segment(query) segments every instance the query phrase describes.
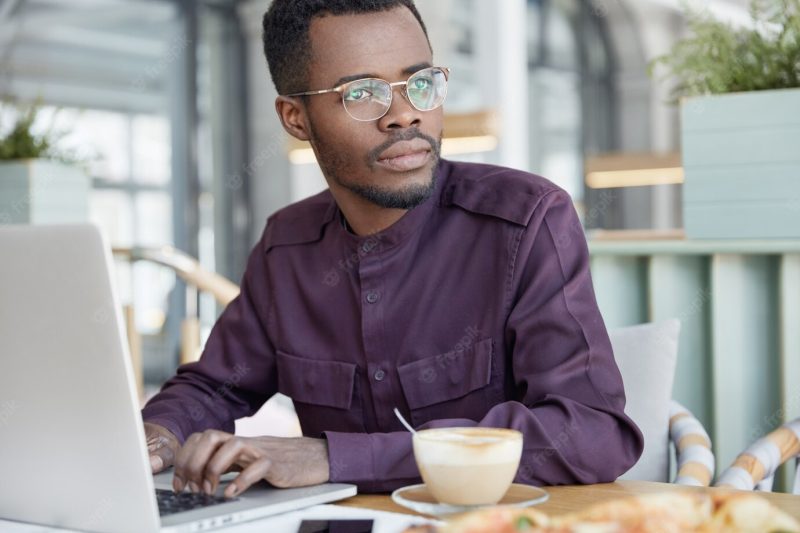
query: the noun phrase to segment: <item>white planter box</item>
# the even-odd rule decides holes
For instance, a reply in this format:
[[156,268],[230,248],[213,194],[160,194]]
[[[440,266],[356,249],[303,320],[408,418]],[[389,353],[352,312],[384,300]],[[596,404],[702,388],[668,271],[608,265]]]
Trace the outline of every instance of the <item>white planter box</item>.
[[90,179],[79,167],[46,160],[23,160],[25,161],[0,162],[0,223],[29,224],[51,224],[80,223],[89,221],[89,203]]
[[686,99],[682,106],[682,145],[685,180],[683,195],[684,221],[687,237],[700,239],[723,238],[753,239],[764,238],[800,238],[800,89],[749,92]]

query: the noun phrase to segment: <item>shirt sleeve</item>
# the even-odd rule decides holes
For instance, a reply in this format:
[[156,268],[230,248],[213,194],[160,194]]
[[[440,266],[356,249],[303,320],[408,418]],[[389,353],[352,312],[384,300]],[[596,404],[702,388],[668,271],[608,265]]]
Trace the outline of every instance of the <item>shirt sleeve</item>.
[[[511,311],[507,322],[505,343],[513,353],[514,400],[494,405],[480,421],[453,419],[430,421],[421,428],[468,426],[516,428],[524,434],[524,449],[516,481],[536,485],[585,484],[613,481],[636,463],[643,449],[643,438],[635,424],[624,414],[625,398],[622,380],[614,358],[607,332],[596,302],[589,270],[589,253],[581,224],[566,192],[554,191],[543,199],[527,228],[520,232],[516,255],[512,261],[513,291],[508,296]],[[363,491],[387,491],[418,479],[409,433],[357,434],[327,432],[332,480],[357,483]]]
[[233,433],[235,419],[251,415],[278,390],[274,349],[266,333],[267,308],[266,301],[270,294],[266,269],[266,259],[262,242],[251,253],[241,285],[241,294],[229,304],[215,324],[199,361],[180,366],[176,375],[165,383],[160,392],[149,401],[142,411],[144,421],[159,424],[173,432],[182,444],[192,433],[213,429]]

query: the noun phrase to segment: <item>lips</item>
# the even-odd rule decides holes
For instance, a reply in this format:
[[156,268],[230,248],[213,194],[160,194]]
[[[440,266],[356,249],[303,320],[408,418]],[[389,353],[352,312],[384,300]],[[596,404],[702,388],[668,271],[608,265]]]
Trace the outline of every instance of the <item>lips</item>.
[[418,169],[426,165],[431,157],[431,148],[429,143],[421,139],[414,139],[407,141],[401,141],[396,143],[381,153],[378,157],[377,164],[390,170],[401,172],[405,172]]

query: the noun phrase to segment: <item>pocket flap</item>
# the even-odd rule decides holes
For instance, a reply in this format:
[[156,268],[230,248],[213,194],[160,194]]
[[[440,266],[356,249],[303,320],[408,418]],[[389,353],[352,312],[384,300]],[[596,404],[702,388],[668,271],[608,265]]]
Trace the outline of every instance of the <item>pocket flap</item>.
[[410,409],[415,409],[462,397],[489,384],[491,375],[492,339],[488,338],[478,342],[469,348],[440,354],[405,364],[398,367],[399,378]]
[[291,355],[277,351],[278,387],[280,392],[299,402],[316,405],[323,405],[347,410],[351,407],[355,377],[356,365],[352,363],[310,359]]

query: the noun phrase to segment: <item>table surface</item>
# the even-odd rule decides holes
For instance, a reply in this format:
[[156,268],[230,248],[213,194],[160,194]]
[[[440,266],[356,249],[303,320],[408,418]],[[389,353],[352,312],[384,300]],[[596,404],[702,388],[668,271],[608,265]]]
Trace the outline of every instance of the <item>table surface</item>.
[[[644,494],[670,491],[697,492],[707,492],[720,491],[725,489],[692,487],[663,483],[640,481],[618,481],[613,483],[592,485],[544,487],[550,494],[549,501],[535,507],[551,516],[582,510],[592,504],[614,499]],[[389,495],[381,494],[362,494],[336,503],[339,505],[400,513],[418,514],[394,503]],[[774,505],[800,521],[800,496],[781,493],[770,493],[758,492]]]
[[[300,519],[313,518],[343,518],[346,514],[350,518],[376,518],[376,531],[393,532],[404,530],[408,524],[403,523],[398,525],[398,517],[402,523],[404,519],[395,515],[383,515],[369,514],[373,511],[382,511],[407,515],[419,515],[392,502],[388,494],[364,494],[337,502],[333,505],[324,505],[232,526],[235,530],[243,533],[250,532],[279,531],[296,532]],[[618,498],[657,492],[671,491],[700,492],[723,490],[680,486],[670,484],[636,481],[620,481],[613,483],[596,485],[545,487],[550,494],[550,501],[535,507],[549,514],[556,515],[581,510],[592,504]],[[780,509],[800,520],[800,496],[776,493],[759,493]],[[35,525],[0,520],[0,532],[39,533],[46,531],[63,531]]]

